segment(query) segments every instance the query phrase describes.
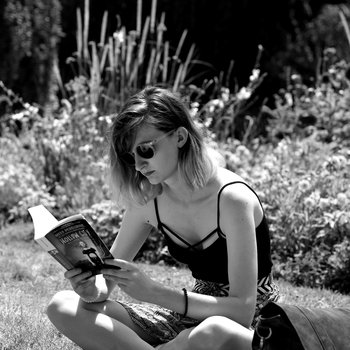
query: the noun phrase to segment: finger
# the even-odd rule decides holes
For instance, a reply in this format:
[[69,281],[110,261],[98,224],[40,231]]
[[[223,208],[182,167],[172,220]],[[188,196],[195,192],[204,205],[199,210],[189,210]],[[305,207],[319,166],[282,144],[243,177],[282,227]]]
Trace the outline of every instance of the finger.
[[77,275],[70,278],[70,281],[75,284],[85,283],[89,281],[93,276],[91,271],[87,271]]
[[82,269],[80,268],[73,268],[73,269],[65,271],[64,276],[65,278],[70,279],[75,276],[80,274],[81,272],[82,274]]
[[132,274],[132,271],[124,269],[121,268],[115,265],[104,265],[100,271],[103,274],[109,274],[117,276],[123,276],[130,275],[131,272]]
[[125,260],[119,259],[107,259],[106,261],[105,259],[105,264],[108,265],[118,267],[124,270],[131,270],[135,268],[134,264]]
[[117,274],[112,270],[113,271],[109,271],[107,270],[102,272],[105,279],[113,280],[117,282],[117,283],[125,281],[123,282],[128,283],[126,282],[131,280],[130,279],[127,275],[123,275]]

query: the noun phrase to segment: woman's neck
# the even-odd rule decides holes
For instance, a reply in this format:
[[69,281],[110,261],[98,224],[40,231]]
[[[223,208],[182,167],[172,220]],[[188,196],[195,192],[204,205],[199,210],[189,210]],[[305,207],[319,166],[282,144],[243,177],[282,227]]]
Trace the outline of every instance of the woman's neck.
[[188,204],[204,200],[211,194],[214,188],[216,181],[216,176],[214,175],[209,180],[205,186],[201,188],[194,189],[189,186],[184,179],[178,179],[175,181],[166,181],[163,185],[163,193],[172,200],[178,203],[181,203],[185,205]]

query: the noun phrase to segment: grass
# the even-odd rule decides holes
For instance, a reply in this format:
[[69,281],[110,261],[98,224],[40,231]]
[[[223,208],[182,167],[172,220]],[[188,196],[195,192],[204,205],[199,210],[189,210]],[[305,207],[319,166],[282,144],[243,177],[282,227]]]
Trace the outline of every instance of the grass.
[[[52,295],[58,290],[70,288],[68,283],[63,277],[63,269],[32,240],[32,226],[28,224],[22,224],[4,228],[0,233],[0,267],[0,350],[7,350],[42,349],[49,350],[58,349],[65,350],[74,350],[79,348],[55,330],[48,320],[45,314],[45,308]],[[326,290],[295,287],[288,283],[282,281],[278,281],[282,294],[282,301],[288,303],[295,303],[306,306],[327,307],[331,306],[338,307],[350,305],[350,296],[343,295]],[[190,288],[193,283],[189,271],[166,266],[140,264],[141,268],[153,278],[171,286],[184,286]],[[126,294],[119,293],[120,300],[131,300]]]

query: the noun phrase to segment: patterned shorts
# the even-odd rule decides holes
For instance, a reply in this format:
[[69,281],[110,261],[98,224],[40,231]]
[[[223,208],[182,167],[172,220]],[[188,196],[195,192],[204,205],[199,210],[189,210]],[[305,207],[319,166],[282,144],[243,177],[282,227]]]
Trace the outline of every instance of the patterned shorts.
[[[165,343],[173,339],[182,331],[188,328],[198,325],[201,321],[188,317],[184,317],[178,313],[153,304],[121,303],[127,311],[133,321],[151,340],[150,345],[156,345]],[[257,290],[257,300],[255,313],[252,327],[254,327],[261,308],[271,301],[277,301],[279,297],[279,290],[277,286],[273,281],[272,274],[259,280]],[[229,285],[200,280],[196,280],[195,284],[192,291],[201,294],[221,297],[228,296],[229,289]]]

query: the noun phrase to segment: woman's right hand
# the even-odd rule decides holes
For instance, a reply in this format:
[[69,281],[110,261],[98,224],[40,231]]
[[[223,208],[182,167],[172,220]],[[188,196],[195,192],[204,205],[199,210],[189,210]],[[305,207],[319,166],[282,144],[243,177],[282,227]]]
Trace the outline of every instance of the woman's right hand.
[[96,277],[91,271],[87,271],[83,272],[81,268],[75,268],[70,270],[66,271],[64,275],[66,279],[68,279],[73,289],[77,294],[83,298],[90,298],[96,296],[96,284],[95,286]]

